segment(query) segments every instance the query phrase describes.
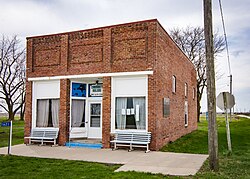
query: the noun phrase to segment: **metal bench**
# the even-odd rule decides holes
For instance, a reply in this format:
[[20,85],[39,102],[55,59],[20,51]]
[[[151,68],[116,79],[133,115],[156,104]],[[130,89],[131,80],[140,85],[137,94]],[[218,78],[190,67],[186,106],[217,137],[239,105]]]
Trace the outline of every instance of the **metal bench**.
[[141,147],[146,148],[146,153],[150,151],[149,149],[149,145],[151,140],[151,132],[143,132],[145,133],[137,132],[117,132],[116,131],[114,140],[113,140],[109,142],[114,143],[114,147],[113,150],[119,149],[118,148],[118,146],[128,146],[130,147],[129,151],[132,151],[133,149],[133,147]]
[[43,129],[35,128],[37,129],[32,129],[31,131],[31,135],[28,137],[24,137],[28,139],[29,139],[29,144],[30,146],[31,142],[41,142],[41,146],[42,144],[43,146],[44,142],[50,142],[54,144],[55,147],[56,143],[56,140],[58,136],[59,129],[57,128],[53,129],[49,128],[51,129]]

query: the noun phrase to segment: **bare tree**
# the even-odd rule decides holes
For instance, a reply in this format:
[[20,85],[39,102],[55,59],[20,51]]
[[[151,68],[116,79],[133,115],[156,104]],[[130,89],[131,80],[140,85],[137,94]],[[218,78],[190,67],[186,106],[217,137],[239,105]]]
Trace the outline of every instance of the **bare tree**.
[[[176,28],[170,30],[170,35],[172,38],[180,48],[188,57],[191,60],[195,67],[197,72],[197,119],[199,123],[199,121],[201,106],[200,102],[201,102],[202,95],[206,86],[207,79],[206,74],[206,63],[205,48],[205,44],[204,29],[200,27],[188,27],[184,29]],[[215,33],[213,39],[214,37],[214,53],[215,57],[225,49],[225,42],[223,36],[219,36],[218,33]]]
[[[10,38],[3,36],[0,40],[0,107],[4,109],[9,115],[9,120],[14,120],[14,117],[17,112],[20,112],[20,114],[23,114],[25,107],[24,99],[25,95],[25,49],[21,48],[20,42],[17,38],[17,36]],[[20,117],[23,119],[23,116]]]

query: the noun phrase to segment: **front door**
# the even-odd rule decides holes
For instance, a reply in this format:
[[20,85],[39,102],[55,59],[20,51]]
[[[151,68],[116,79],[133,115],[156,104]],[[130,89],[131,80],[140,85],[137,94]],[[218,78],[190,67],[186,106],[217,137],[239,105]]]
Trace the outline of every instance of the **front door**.
[[102,103],[100,102],[89,102],[89,108],[88,123],[88,138],[97,138],[101,139],[102,137]]

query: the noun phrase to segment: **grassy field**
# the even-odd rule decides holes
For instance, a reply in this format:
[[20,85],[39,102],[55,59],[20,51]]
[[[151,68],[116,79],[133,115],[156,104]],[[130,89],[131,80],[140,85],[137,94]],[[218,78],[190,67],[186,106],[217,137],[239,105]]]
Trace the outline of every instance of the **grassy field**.
[[[13,122],[13,138],[12,145],[20,144],[23,143],[24,133],[24,121],[20,121],[19,118],[15,118],[15,120]],[[8,145],[9,133],[9,127],[0,127],[0,147],[3,147]],[[7,118],[5,117],[0,117],[0,123],[4,121],[7,121]]]
[[[230,122],[231,136],[233,154],[230,156],[228,156],[227,147],[226,132],[225,125],[225,121],[224,117],[217,117],[218,131],[219,155],[219,164],[220,168],[219,172],[215,173],[210,171],[209,168],[208,161],[204,164],[201,170],[197,175],[198,177],[215,178],[250,178],[250,124],[250,119],[242,118]],[[204,117],[199,124],[198,130],[177,140],[177,141],[162,148],[162,151],[181,152],[190,153],[194,153],[207,154],[208,152],[207,122]]]
[[[13,156],[0,156],[0,178],[144,178],[177,178],[177,177],[158,175],[154,175],[146,173],[132,172],[114,172],[120,165],[110,165],[86,162],[78,161],[59,160],[47,159],[32,158]],[[241,118],[237,120],[234,120],[230,123],[233,152],[232,156],[228,156],[227,149],[225,126],[225,121],[223,117],[218,117],[219,154],[220,171],[215,173],[209,170],[208,160],[206,161],[201,170],[193,177],[184,177],[187,178],[250,178],[250,142],[249,138],[250,130],[250,119]],[[185,136],[174,142],[162,148],[162,151],[193,153],[207,154],[207,122],[203,117],[197,131]],[[17,121],[16,126],[23,125],[20,121]],[[20,142],[19,138],[16,142]],[[19,137],[22,135],[16,135]]]

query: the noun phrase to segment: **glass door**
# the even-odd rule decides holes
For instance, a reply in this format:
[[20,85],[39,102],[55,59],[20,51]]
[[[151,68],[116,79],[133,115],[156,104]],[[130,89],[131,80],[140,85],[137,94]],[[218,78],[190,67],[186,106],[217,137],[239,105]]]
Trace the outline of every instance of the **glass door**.
[[102,108],[101,106],[101,102],[90,102],[89,105],[89,121],[88,123],[89,127],[88,134],[88,138],[102,138],[102,119],[101,112]]

